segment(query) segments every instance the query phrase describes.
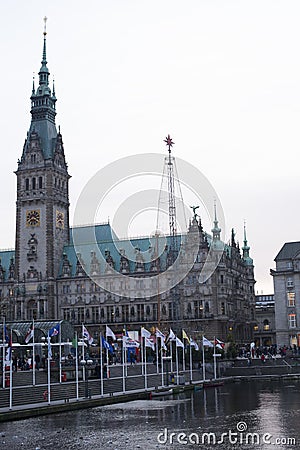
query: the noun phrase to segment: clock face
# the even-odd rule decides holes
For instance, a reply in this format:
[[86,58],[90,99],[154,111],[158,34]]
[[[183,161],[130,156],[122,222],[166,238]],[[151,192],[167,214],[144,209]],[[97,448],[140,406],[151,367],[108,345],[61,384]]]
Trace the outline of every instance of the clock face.
[[64,227],[64,213],[60,211],[57,210],[56,213],[56,227],[59,228],[63,229]]
[[40,210],[27,210],[26,213],[26,226],[40,226]]

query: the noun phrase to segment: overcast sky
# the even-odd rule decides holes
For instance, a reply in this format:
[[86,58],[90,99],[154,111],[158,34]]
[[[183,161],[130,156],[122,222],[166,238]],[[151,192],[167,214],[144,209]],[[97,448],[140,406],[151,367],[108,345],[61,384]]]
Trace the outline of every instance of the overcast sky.
[[[42,50],[43,17],[47,15],[47,57],[49,70],[55,78],[57,102],[57,123],[61,127],[71,179],[70,184],[71,216],[81,191],[96,171],[122,157],[146,152],[163,153],[166,149],[163,140],[169,132],[175,142],[174,155],[187,161],[207,177],[219,196],[225,214],[227,239],[233,226],[238,239],[242,244],[244,219],[247,224],[247,236],[255,266],[256,292],[273,293],[273,283],[268,271],[274,266],[274,258],[285,242],[299,240],[300,209],[299,204],[300,95],[299,28],[300,1],[158,0],[32,1],[12,0],[0,4],[1,98],[1,201],[0,248],[14,247],[16,180],[14,173],[30,123],[30,99],[33,72],[39,72]],[[100,222],[111,219],[115,211],[107,206],[98,214]],[[132,229],[135,234],[147,234],[149,230],[145,219],[145,229]]]

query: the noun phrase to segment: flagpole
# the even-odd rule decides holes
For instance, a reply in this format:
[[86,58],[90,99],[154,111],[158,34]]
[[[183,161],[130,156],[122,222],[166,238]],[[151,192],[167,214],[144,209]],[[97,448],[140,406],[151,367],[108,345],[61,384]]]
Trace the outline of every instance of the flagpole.
[[33,321],[33,325],[32,323],[33,329],[33,344],[32,361],[33,378],[33,385],[34,387],[36,383],[35,370],[35,342],[34,329],[35,331],[34,318]]
[[[84,346],[85,348],[84,341],[84,326],[82,322],[82,360],[85,360],[85,350]],[[82,380],[85,381],[85,364],[83,364],[82,369]]]
[[[144,344],[144,360],[145,366],[144,370],[145,382],[145,390],[147,390],[147,360],[146,347],[146,343],[145,341]],[[144,339],[144,341],[146,340],[146,336]],[[142,340],[143,342],[143,337]]]
[[78,361],[78,334],[76,330],[75,335],[75,366],[76,384],[76,399],[78,402],[79,398],[79,386]]
[[60,321],[59,326],[59,383],[63,382],[62,381],[62,363],[61,358],[62,360],[61,343],[61,327],[62,321]]
[[159,354],[158,345],[159,339],[157,335],[156,336],[156,363],[157,375],[159,372]]
[[176,370],[177,378],[176,383],[178,386],[179,382],[179,376],[178,361],[178,354],[177,341],[176,343]]
[[100,391],[102,398],[104,394],[103,376],[103,357],[102,350],[103,352],[102,341],[102,332],[100,332]]
[[124,337],[122,340],[122,376],[123,388],[123,392],[124,394],[126,390],[125,377],[125,346]]
[[49,330],[48,333],[48,341],[47,339],[48,345],[48,365],[47,369],[48,387],[48,403],[50,406],[51,400],[51,385],[50,378],[51,374],[50,369],[50,361],[51,361],[50,357],[51,347],[51,343],[49,334]]
[[192,383],[193,379],[193,369],[192,365],[193,367],[192,360],[192,348],[191,341],[192,343],[192,338],[190,337],[189,351],[190,353],[190,380]]
[[9,371],[10,375],[9,395],[9,408],[11,411],[12,407],[12,400],[13,398],[12,393],[13,381],[12,376],[13,378],[12,365],[12,330],[11,328],[10,343],[10,357],[9,361],[10,367]]
[[214,379],[218,378],[217,377],[216,370],[216,347],[215,343],[216,345],[216,339],[214,335],[214,348],[213,346],[214,352],[213,356],[214,360]]
[[183,342],[184,346],[182,350],[183,352],[183,372],[185,372],[185,340],[183,340]]
[[161,358],[161,374],[162,382],[162,386],[164,386],[164,367],[163,352],[163,348],[162,343],[163,345],[163,339],[164,338],[160,337],[160,342],[161,348],[160,346]]
[[5,344],[6,340],[5,331],[5,317],[3,317],[3,337],[2,341],[3,347],[2,346],[3,351],[2,353],[3,355],[2,376],[3,381],[2,386],[4,390],[5,386]]
[[173,345],[172,344],[172,340],[168,341],[170,342],[170,348],[171,364],[171,371],[173,374],[173,354],[172,349]]
[[141,328],[141,358],[142,372],[142,376],[144,373],[144,359],[143,346],[143,342],[142,327]]
[[202,364],[203,368],[202,366],[203,374],[203,381],[205,381],[205,356],[204,351],[203,336],[202,338]]

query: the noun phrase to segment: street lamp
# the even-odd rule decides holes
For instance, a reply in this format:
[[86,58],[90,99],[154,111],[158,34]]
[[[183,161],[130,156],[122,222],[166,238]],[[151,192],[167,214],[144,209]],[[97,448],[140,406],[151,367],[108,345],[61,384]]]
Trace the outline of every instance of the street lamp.
[[[93,363],[93,361],[89,359],[88,360],[82,359],[80,362],[81,366],[83,367],[83,371],[85,374],[84,379],[85,377],[85,398],[91,398],[91,392],[89,388],[89,368]],[[86,368],[87,366],[87,370],[86,372]]]

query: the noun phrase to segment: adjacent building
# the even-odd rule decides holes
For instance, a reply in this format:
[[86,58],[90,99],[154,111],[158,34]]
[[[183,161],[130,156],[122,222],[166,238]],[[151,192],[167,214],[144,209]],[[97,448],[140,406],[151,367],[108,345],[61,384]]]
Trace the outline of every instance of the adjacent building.
[[278,346],[300,346],[300,242],[290,242],[285,243],[275,258],[276,268],[270,270],[273,277],[274,286],[275,316],[276,340]]

